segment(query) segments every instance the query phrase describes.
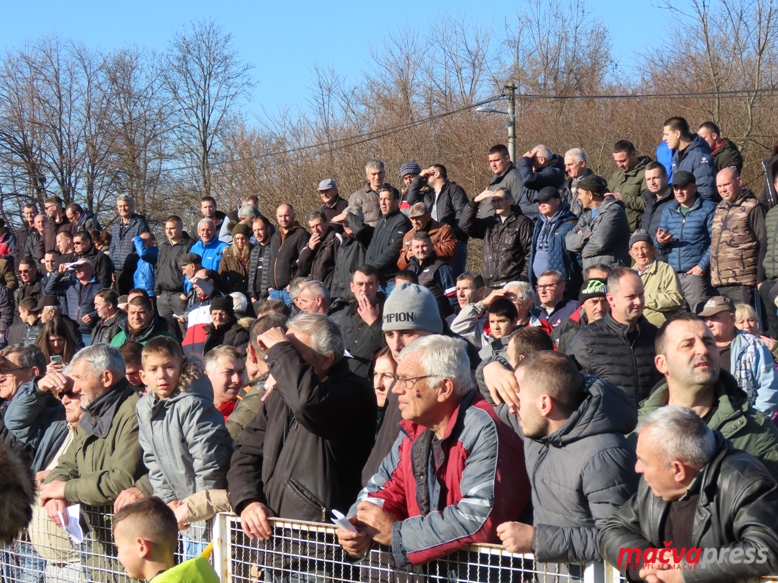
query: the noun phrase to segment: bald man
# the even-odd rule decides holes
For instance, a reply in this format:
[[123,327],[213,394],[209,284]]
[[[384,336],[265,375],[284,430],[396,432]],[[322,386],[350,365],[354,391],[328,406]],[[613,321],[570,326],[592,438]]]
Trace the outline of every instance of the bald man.
[[271,238],[269,260],[268,265],[270,269],[268,293],[271,299],[283,300],[287,305],[291,305],[291,297],[288,290],[289,283],[297,276],[297,260],[301,251],[307,246],[311,234],[297,222],[295,211],[291,204],[281,204],[276,211],[277,224],[279,228]]

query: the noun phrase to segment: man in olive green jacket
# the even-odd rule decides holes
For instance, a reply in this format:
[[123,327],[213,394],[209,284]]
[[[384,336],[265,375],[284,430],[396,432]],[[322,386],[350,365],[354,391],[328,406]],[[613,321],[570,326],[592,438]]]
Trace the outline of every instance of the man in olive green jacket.
[[[79,502],[85,511],[90,507],[112,504],[121,491],[130,487],[147,471],[142,462],[142,453],[138,438],[138,423],[135,411],[138,395],[125,378],[125,363],[118,349],[106,344],[97,344],[80,350],[62,373],[50,373],[38,382],[39,389],[54,393],[79,395],[84,413],[77,428],[74,441],[47,477],[40,493],[40,501],[50,519],[60,524],[60,516],[66,521],[66,507]],[[104,571],[120,572],[110,538],[110,509],[93,509],[88,518],[93,529],[86,541],[93,551],[82,555],[88,567],[101,571],[101,580],[111,580],[110,573]]]
[[711,429],[718,430],[737,448],[754,456],[762,462],[774,478],[778,479],[778,429],[772,421],[763,414],[750,406],[747,395],[728,372],[720,370],[718,349],[712,333],[698,316],[685,313],[667,321],[656,336],[656,366],[660,373],[664,374],[667,382],[659,386],[648,399],[643,401],[639,410],[640,418],[665,405],[678,405],[692,409],[703,418]]
[[650,157],[638,156],[634,145],[630,141],[620,140],[614,145],[613,156],[615,162],[618,167],[608,182],[610,192],[624,203],[630,227],[630,232],[634,232],[641,224],[643,212],[646,206],[646,201],[640,194],[649,188],[645,179],[646,166],[652,161]]

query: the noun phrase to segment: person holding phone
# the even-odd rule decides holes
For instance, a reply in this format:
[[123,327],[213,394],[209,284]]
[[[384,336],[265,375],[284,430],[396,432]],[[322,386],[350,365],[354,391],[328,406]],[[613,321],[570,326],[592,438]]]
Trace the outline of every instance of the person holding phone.
[[71,360],[74,355],[78,350],[78,345],[70,330],[69,326],[60,318],[54,318],[46,323],[43,327],[36,343],[45,356],[47,362],[46,375],[54,372],[61,373],[64,368]]

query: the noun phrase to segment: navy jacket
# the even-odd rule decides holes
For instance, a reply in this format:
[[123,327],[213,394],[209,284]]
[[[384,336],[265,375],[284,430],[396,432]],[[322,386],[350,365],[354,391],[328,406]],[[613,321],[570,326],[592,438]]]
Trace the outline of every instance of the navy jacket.
[[133,214],[128,224],[125,226],[120,218],[112,227],[112,237],[109,254],[116,270],[123,270],[128,256],[134,252],[134,248],[133,239],[142,233],[151,231],[144,217],[138,214]]
[[672,165],[672,173],[674,174],[681,170],[688,171],[694,175],[699,194],[705,199],[718,203],[721,199],[716,188],[716,178],[717,170],[708,143],[696,134],[693,134],[691,144],[684,151],[673,150]]
[[[93,277],[91,281],[84,285],[79,282],[72,271],[66,271],[55,275],[47,280],[45,288],[46,295],[57,295],[57,292],[64,292],[67,308],[67,315],[78,324],[81,334],[91,334],[92,330],[99,321],[94,304],[95,294],[106,286]],[[92,315],[93,324],[88,325],[81,320],[86,315]]]
[[[540,169],[536,172],[532,170],[532,163],[530,159],[525,157],[519,158],[516,168],[523,183],[521,194],[517,199],[517,203],[520,207],[523,214],[534,221],[538,220],[538,205],[534,202],[534,198],[538,191],[547,186],[551,186],[557,189],[561,187],[565,181],[564,159],[554,154],[547,166]],[[515,197],[518,193],[513,193]]]
[[[660,223],[660,228],[669,232],[675,238],[667,245],[657,245],[657,249],[667,255],[667,261],[677,273],[685,273],[697,265],[706,272],[710,265],[710,254],[712,222],[716,204],[698,196],[688,215],[684,218],[679,211],[679,205],[678,201],[670,202],[664,209]],[[656,232],[651,235],[656,241]]]
[[[557,214],[553,217],[552,230],[549,239],[548,269],[558,271],[563,274],[568,287],[575,287],[581,283],[581,270],[575,253],[567,250],[565,239],[566,234],[575,227],[578,217],[572,212],[568,203],[563,201]],[[533,265],[539,239],[544,223],[544,219],[540,218],[536,221],[533,235],[528,270],[529,280],[533,287],[538,282],[533,270]]]

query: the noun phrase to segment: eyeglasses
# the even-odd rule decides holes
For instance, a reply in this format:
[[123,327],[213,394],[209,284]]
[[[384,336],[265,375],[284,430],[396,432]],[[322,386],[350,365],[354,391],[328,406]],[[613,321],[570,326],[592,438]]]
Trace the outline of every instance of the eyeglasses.
[[6,375],[9,374],[20,371],[27,370],[26,368],[15,366],[17,367],[7,366],[3,366],[1,367],[0,368],[0,376]]
[[537,284],[537,288],[538,290],[547,289],[551,289],[556,287],[560,284],[558,283],[552,283],[554,284],[538,285]]
[[23,270],[21,269],[17,272],[20,274],[27,274],[31,273],[31,270],[29,269]]
[[430,378],[434,378],[434,375],[427,375],[416,377],[403,377],[396,375],[392,375],[395,382],[397,383],[399,382],[404,384],[405,390],[411,390],[419,380]]

